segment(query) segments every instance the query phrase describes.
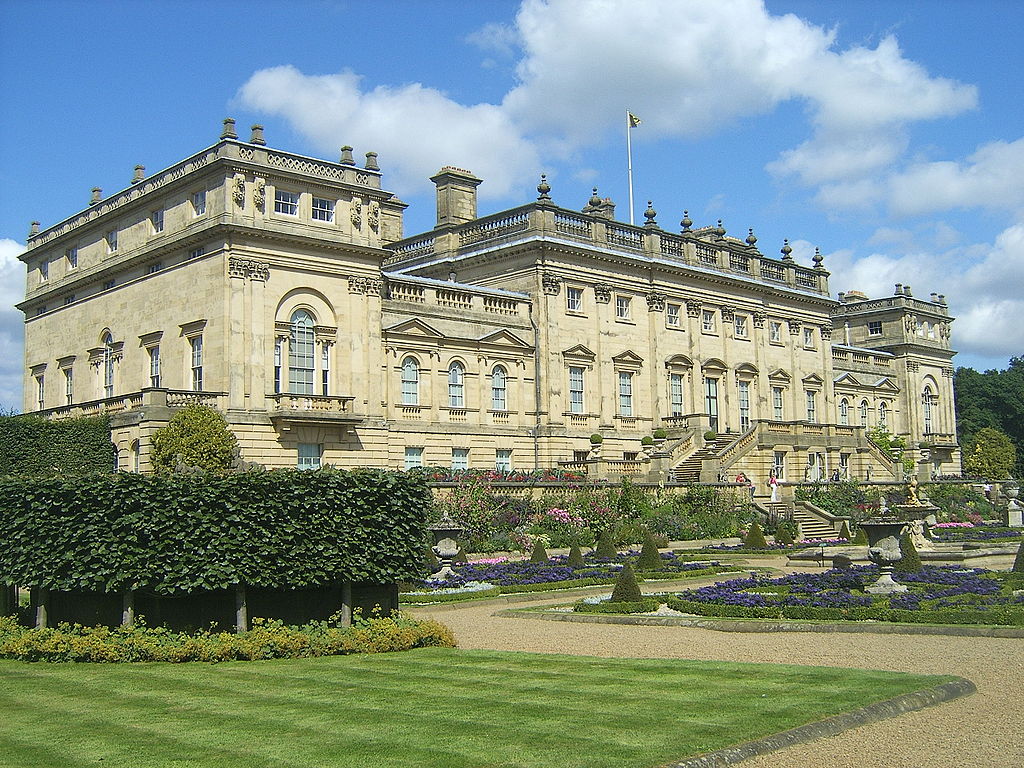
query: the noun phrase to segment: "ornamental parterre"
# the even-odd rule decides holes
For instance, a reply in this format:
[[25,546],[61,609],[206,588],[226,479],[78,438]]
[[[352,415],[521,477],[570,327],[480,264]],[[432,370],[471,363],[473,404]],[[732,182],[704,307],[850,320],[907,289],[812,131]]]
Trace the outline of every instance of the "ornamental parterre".
[[[583,567],[569,566],[567,556],[553,555],[547,563],[534,563],[527,561],[486,562],[455,565],[456,576],[441,582],[426,579],[422,585],[427,588],[448,588],[457,587],[468,582],[484,582],[505,587],[586,580],[603,580],[609,583],[615,579],[625,562],[634,562],[638,555],[635,551],[618,554],[615,558],[599,558],[588,554]],[[717,561],[692,561],[680,559],[669,553],[661,553],[662,567],[655,573],[663,578],[668,574],[684,576],[694,571],[725,570]]]
[[969,623],[1024,624],[1024,595],[1014,593],[1001,576],[983,569],[967,569],[954,566],[923,566],[918,573],[897,574],[897,580],[909,587],[909,592],[887,596],[866,594],[863,586],[873,583],[880,575],[876,565],[834,570],[819,573],[799,573],[771,579],[756,574],[678,593],[668,604],[677,610],[705,615],[796,618],[807,619],[849,619],[895,621],[934,621],[938,623]]

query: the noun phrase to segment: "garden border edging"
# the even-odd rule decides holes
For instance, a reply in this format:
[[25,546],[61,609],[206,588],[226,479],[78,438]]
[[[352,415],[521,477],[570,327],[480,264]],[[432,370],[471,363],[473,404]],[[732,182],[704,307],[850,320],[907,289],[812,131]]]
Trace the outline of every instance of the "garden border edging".
[[679,762],[668,763],[667,768],[713,768],[735,764],[752,757],[773,752],[796,745],[835,735],[850,729],[913,711],[917,711],[977,692],[977,687],[969,680],[959,677],[952,681],[865,706],[855,710],[739,745],[719,750]]

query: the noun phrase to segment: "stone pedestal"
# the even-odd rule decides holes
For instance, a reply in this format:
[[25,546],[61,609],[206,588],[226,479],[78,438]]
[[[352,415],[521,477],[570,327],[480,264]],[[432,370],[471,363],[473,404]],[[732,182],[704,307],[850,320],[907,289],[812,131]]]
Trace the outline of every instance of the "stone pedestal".
[[883,594],[906,592],[907,587],[894,581],[892,577],[893,565],[902,558],[899,539],[907,523],[892,517],[878,517],[863,521],[860,526],[865,532],[869,540],[868,553],[869,559],[880,567],[881,575],[874,584],[865,588],[868,593]]

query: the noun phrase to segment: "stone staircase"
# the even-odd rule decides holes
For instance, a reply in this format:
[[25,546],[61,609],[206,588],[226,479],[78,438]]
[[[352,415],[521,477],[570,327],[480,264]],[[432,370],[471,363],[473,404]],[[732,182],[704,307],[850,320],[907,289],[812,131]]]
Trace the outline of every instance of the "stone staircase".
[[792,520],[797,524],[799,532],[799,539],[833,539],[838,535],[834,526],[825,520],[812,514],[798,504],[792,510]]
[[712,441],[707,441],[704,447],[696,451],[677,465],[671,471],[673,480],[677,483],[690,483],[699,482],[703,461],[714,457],[719,449],[732,440],[728,435]]

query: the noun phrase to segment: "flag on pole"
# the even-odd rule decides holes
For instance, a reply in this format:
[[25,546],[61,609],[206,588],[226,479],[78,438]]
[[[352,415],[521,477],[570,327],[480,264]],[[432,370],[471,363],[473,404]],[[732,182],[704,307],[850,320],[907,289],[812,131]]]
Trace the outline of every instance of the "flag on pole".
[[641,124],[642,120],[631,112],[627,112],[628,115],[629,127],[636,127]]

